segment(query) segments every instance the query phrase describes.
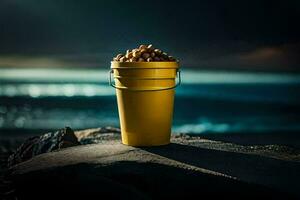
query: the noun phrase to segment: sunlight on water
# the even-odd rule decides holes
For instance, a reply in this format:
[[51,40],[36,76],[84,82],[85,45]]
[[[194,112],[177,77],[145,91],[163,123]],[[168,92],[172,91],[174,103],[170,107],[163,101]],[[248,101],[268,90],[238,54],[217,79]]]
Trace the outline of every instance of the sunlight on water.
[[[41,97],[62,96],[70,97],[77,96],[104,96],[115,95],[114,89],[108,85],[108,70],[100,70],[90,69],[86,70],[78,69],[0,69],[0,96],[6,96],[10,97],[19,96]],[[190,85],[191,84],[281,84],[300,83],[300,75],[273,74],[269,73],[267,74],[257,73],[219,72],[182,70],[182,84]],[[191,89],[190,94],[196,91],[192,90]]]
[[[80,83],[84,82],[95,83],[107,83],[108,81],[109,69],[105,70],[101,69],[97,70],[98,69],[10,69],[6,68],[4,69],[0,69],[0,81],[9,81],[32,82],[76,82]],[[234,72],[218,72],[182,69],[182,77],[183,83],[191,84],[198,83],[210,83],[208,84],[217,83],[284,83],[300,83],[300,75],[282,74],[266,73]]]
[[211,133],[219,134],[226,133],[243,133],[247,134],[250,133],[254,133],[271,132],[280,130],[281,131],[299,131],[300,129],[300,125],[298,124],[289,124],[288,127],[285,123],[279,124],[272,123],[266,124],[259,124],[259,120],[255,126],[251,123],[246,123],[240,120],[235,123],[216,123],[209,121],[204,122],[200,122],[197,124],[190,124],[176,125],[172,128],[174,132],[183,133],[192,133],[192,134]]
[[[216,133],[220,134],[233,133],[268,132],[281,130],[288,131],[296,131],[300,130],[299,112],[300,108],[300,75],[261,73],[218,72],[186,70],[182,69],[182,85],[176,89],[176,95],[174,109],[173,131],[188,133]],[[70,126],[75,129],[79,129],[103,126],[119,126],[119,122],[115,89],[108,85],[108,70],[61,69],[2,69],[0,71],[0,129],[56,129],[66,126]]]
[[37,82],[97,82],[95,83],[103,82],[107,82],[108,78],[108,70],[78,69],[29,69],[31,68],[23,69],[11,69],[5,68],[7,69],[0,69],[0,81],[10,81]]
[[10,97],[19,96],[29,96],[34,98],[41,97],[47,97],[64,96],[68,97],[79,96],[84,96],[88,97],[95,96],[110,96],[115,94],[114,89],[106,85],[84,84],[42,84],[38,83],[32,84],[26,84],[4,84],[0,86],[0,96],[6,96]]
[[264,73],[236,72],[217,72],[201,71],[197,71],[183,70],[182,75],[183,83],[190,84],[275,84],[273,83],[279,84],[296,83],[300,83],[300,75],[282,74]]

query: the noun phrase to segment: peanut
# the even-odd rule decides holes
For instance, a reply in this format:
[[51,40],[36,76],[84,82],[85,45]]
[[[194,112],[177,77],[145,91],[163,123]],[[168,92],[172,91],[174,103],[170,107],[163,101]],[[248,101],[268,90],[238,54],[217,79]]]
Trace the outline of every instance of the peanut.
[[113,61],[120,62],[158,62],[162,61],[162,62],[166,61],[173,62],[177,61],[174,57],[170,56],[165,52],[162,51],[162,50],[155,48],[154,47],[152,44],[146,45],[142,44],[137,48],[130,50],[126,50],[126,54],[118,54],[117,56],[113,57]]
[[119,59],[123,56],[125,55],[121,54],[118,54],[116,57]]
[[133,57],[130,59],[130,62],[136,62],[137,60],[137,58]]
[[168,57],[169,61],[175,61],[174,57],[170,56]]
[[145,61],[141,56],[139,59],[138,57],[138,62],[144,62]]
[[148,59],[147,57],[147,62],[149,62],[153,61],[153,60],[150,56]]
[[139,51],[141,52],[142,55],[144,53],[147,52],[147,49],[143,49]]
[[159,55],[157,56],[161,55],[162,51],[158,49],[155,49],[154,51],[156,55]]
[[134,51],[133,54],[134,59],[135,58],[139,58],[141,56],[141,52],[137,50],[138,51]]
[[160,58],[156,56],[154,57],[154,61],[160,61]]
[[145,45],[140,45],[139,48],[140,50],[145,49],[147,49],[147,46]]
[[142,56],[145,60],[149,58],[150,56],[150,54],[145,52],[145,53],[142,54]]
[[133,53],[132,52],[128,52],[130,53],[127,53],[125,57],[128,59],[132,58],[133,57]]
[[121,62],[125,62],[126,61],[126,57],[122,56],[124,57],[122,57],[118,60]]
[[147,46],[148,52],[152,52],[154,49],[153,45],[151,44]]
[[167,53],[163,52],[161,55],[161,57],[165,58],[163,59],[168,59],[168,57]]

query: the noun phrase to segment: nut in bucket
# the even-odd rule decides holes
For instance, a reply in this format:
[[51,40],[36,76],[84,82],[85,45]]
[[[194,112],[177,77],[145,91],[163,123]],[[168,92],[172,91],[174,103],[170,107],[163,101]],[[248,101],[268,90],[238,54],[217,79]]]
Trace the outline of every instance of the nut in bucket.
[[157,62],[161,61],[170,62],[178,62],[176,59],[159,49],[155,49],[152,44],[148,44],[150,45],[141,45],[137,48],[131,50],[127,50],[125,54],[119,54],[113,58],[113,61],[120,62]]

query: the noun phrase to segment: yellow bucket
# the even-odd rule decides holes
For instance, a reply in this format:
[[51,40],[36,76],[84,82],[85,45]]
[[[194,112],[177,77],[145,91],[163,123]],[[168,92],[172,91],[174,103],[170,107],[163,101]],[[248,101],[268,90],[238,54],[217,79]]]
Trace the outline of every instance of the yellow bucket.
[[[121,130],[122,139],[122,143],[131,146],[156,146],[169,144],[170,140],[173,112],[174,98],[175,92],[174,88],[181,84],[180,74],[178,62],[117,62],[113,61],[111,64],[111,69],[109,77],[109,81],[110,85],[116,88],[117,99]],[[112,81],[111,75],[113,74],[114,78],[114,84]],[[176,77],[178,77],[178,80],[176,84]]]

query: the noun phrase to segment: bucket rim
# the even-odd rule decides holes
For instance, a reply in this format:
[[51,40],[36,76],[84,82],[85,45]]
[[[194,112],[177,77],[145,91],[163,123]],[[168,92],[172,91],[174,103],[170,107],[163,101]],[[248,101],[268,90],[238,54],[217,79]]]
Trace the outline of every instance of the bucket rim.
[[114,69],[121,69],[119,68],[126,69],[133,69],[137,68],[142,69],[175,69],[179,68],[179,62],[174,61],[170,62],[163,62],[165,61],[157,62],[125,62],[111,61],[111,68]]

